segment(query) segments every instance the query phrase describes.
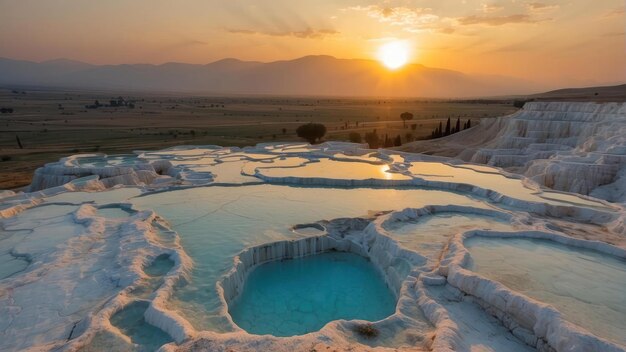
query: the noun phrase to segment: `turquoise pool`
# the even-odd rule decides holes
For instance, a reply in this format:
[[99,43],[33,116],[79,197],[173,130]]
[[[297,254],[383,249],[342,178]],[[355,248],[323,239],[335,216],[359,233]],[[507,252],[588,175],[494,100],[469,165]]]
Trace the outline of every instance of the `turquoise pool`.
[[298,259],[273,262],[260,265],[250,273],[242,294],[232,305],[229,311],[235,323],[240,327],[252,334],[270,334],[276,336],[287,336],[300,335],[318,330],[330,321],[342,319],[350,320],[355,319],[374,321],[384,319],[395,312],[395,297],[373,265],[365,258],[352,253],[332,252]]

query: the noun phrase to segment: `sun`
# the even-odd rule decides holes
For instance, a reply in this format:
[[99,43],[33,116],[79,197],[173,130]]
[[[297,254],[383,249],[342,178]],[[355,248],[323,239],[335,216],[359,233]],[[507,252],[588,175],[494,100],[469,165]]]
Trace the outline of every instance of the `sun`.
[[393,70],[399,68],[403,66],[408,62],[409,56],[409,47],[406,42],[400,41],[395,41],[383,45],[379,48],[378,53],[378,57],[382,64],[388,68]]

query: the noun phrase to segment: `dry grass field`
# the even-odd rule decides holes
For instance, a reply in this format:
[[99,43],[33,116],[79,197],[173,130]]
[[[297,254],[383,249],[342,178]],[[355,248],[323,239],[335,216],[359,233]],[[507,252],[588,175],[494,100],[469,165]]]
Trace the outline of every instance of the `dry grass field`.
[[[439,122],[460,117],[463,123],[470,118],[475,125],[481,118],[505,115],[516,111],[509,102],[493,103],[459,102],[439,100],[375,99],[256,97],[211,97],[120,92],[70,91],[35,89],[0,89],[0,107],[13,109],[12,113],[0,113],[0,189],[13,189],[27,185],[34,170],[43,164],[71,154],[100,152],[110,154],[129,153],[135,150],[164,148],[184,144],[202,145],[211,144],[226,146],[248,146],[263,142],[300,141],[294,130],[303,123],[314,122],[325,124],[328,130],[325,140],[348,140],[349,132],[357,132],[363,135],[376,129],[379,136],[394,138],[400,134],[403,143],[417,139],[428,138]],[[109,105],[110,100],[117,100],[120,96],[134,104],[134,108],[105,106],[94,109],[85,108],[97,100],[103,105]],[[399,115],[406,111],[413,113],[415,118],[404,127]],[[23,148],[18,147],[17,136]]]

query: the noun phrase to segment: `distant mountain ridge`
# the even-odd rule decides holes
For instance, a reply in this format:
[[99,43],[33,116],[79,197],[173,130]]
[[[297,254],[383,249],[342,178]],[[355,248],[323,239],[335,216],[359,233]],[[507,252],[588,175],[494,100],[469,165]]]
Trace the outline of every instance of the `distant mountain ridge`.
[[545,89],[538,84],[508,77],[481,75],[469,75],[456,71],[427,67],[417,64],[409,64],[397,71],[389,71],[376,61],[357,59],[339,59],[329,56],[307,56],[296,59],[265,63],[228,58],[204,65],[200,64],[168,63],[157,65],[147,64],[96,65],[65,59],[49,60],[41,63],[0,58],[0,85],[28,85],[75,88],[140,90],[171,92],[175,91],[222,94],[257,94],[280,95],[427,97],[449,98],[490,96],[512,94],[521,94]]
[[626,84],[619,84],[621,85],[601,86],[560,89],[542,93],[531,95],[529,98],[540,100],[557,100],[594,101],[626,101]]

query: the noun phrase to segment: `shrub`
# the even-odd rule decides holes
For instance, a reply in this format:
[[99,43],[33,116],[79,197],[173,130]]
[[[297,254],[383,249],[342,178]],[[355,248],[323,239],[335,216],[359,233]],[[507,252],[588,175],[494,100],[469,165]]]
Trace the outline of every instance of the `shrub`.
[[349,134],[349,138],[350,142],[355,143],[362,143],[362,139],[360,133],[356,132],[352,132]]
[[367,338],[373,338],[378,336],[379,332],[377,328],[372,325],[374,324],[368,323],[364,324],[358,324],[355,328],[355,332],[361,336]]
[[380,147],[380,141],[377,133],[375,129],[373,132],[365,134],[365,140],[368,144],[370,149],[376,149]]
[[514,100],[513,102],[513,106],[520,109],[524,107],[524,106],[528,101],[532,101],[532,99],[530,100]]

